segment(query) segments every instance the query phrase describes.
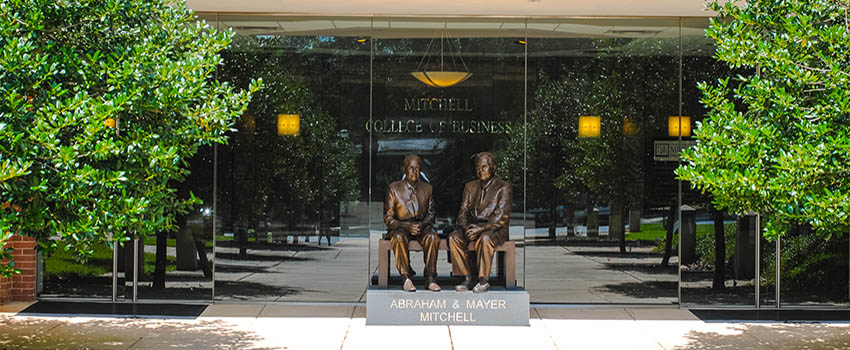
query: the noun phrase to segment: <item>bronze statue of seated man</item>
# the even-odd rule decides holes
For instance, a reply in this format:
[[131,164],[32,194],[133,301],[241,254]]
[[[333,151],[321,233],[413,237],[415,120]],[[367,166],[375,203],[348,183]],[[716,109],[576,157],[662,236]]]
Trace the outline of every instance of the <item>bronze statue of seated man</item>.
[[[496,248],[509,239],[509,223],[512,201],[512,188],[510,184],[493,176],[497,167],[490,152],[483,152],[476,155],[474,164],[477,179],[465,183],[458,219],[460,229],[453,232],[449,235],[449,246],[452,259],[452,270],[454,275],[464,275],[464,281],[455,287],[457,291],[465,291],[471,289],[477,293],[489,291],[488,279],[491,269],[492,262]],[[473,280],[467,248],[470,242],[474,243],[478,264],[477,281]],[[472,282],[477,282],[473,288]]]
[[441,289],[436,280],[436,271],[437,254],[439,247],[439,237],[434,229],[435,215],[435,206],[432,196],[432,186],[426,182],[420,179],[420,169],[421,157],[414,155],[409,155],[402,160],[405,179],[391,183],[388,187],[384,205],[384,222],[389,230],[383,239],[390,239],[397,268],[402,278],[403,284],[402,290],[412,292],[417,290],[410,278],[412,274],[408,246],[409,240],[416,240],[422,245],[425,265],[424,274],[428,290],[437,291]]

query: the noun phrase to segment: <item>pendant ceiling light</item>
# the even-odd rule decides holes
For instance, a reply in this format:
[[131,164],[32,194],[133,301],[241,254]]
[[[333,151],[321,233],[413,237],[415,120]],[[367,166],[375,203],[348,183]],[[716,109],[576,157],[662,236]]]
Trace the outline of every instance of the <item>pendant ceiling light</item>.
[[[439,66],[435,63],[430,62],[431,56],[429,52],[436,38],[436,34],[427,47],[425,54],[414,72],[410,72],[412,76],[421,82],[432,87],[444,88],[453,86],[466,80],[472,75],[462,59],[459,44],[456,53],[453,51],[451,41],[444,40],[445,36],[445,25],[443,29],[440,33],[440,39]],[[445,61],[444,49],[448,45],[450,63]],[[463,71],[458,70],[460,67],[457,61],[462,65]],[[454,59],[456,54],[457,60]]]

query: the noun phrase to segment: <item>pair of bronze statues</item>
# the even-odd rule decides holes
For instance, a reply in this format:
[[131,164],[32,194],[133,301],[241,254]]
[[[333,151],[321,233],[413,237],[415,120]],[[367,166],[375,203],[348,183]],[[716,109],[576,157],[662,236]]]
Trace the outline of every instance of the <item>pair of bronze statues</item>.
[[[448,240],[453,274],[464,276],[464,281],[455,287],[457,291],[486,292],[489,288],[488,280],[495,250],[509,238],[509,219],[512,202],[511,184],[494,177],[496,166],[491,153],[484,152],[475,155],[475,170],[477,179],[465,183],[458,219],[459,229],[451,233]],[[388,229],[385,239],[390,239],[397,267],[403,281],[402,290],[411,291],[417,290],[410,278],[411,274],[408,244],[410,240],[417,240],[423,248],[425,267],[424,274],[428,290],[435,291],[442,290],[436,280],[436,266],[439,238],[434,228],[435,210],[431,185],[420,179],[420,156],[410,155],[403,160],[404,179],[390,184],[384,204],[384,221]],[[477,281],[473,280],[467,248],[472,242],[477,254],[478,272]]]

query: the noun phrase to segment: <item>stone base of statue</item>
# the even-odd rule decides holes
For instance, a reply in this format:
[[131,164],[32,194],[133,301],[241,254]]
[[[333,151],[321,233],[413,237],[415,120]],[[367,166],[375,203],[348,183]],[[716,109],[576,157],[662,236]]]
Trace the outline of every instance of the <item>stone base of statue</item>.
[[419,288],[416,292],[371,288],[367,292],[366,325],[476,325],[499,326],[529,326],[529,296],[526,291],[519,289],[507,290],[493,287],[487,293],[459,292],[450,289],[435,293]]

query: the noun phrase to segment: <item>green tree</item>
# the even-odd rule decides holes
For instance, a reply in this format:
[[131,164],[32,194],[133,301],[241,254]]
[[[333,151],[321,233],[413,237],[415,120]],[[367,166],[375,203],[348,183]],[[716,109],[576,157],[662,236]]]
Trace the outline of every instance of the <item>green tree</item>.
[[734,69],[749,69],[751,73],[740,75],[735,79],[724,78],[713,84],[699,83],[703,96],[701,100],[708,110],[707,117],[695,132],[697,145],[683,153],[686,163],[677,170],[677,175],[702,191],[712,192],[716,206],[741,214],[750,210],[763,214],[767,238],[782,235],[798,224],[810,226],[814,233],[826,238],[843,235],[850,227],[850,94],[850,30],[848,26],[848,3],[832,0],[753,0],[745,2],[712,3],[709,7],[719,13],[705,33],[717,43],[716,58]]
[[497,150],[495,154],[499,159],[499,172],[506,180],[514,184],[523,184],[524,175],[524,157],[528,168],[527,186],[529,206],[549,209],[550,218],[549,237],[555,240],[556,216],[556,205],[563,203],[576,203],[586,191],[586,187],[582,179],[576,175],[576,168],[581,164],[580,159],[583,155],[576,142],[567,141],[577,138],[578,117],[582,110],[583,99],[580,95],[584,90],[578,87],[585,87],[584,78],[570,77],[562,79],[553,79],[541,70],[538,75],[536,87],[534,91],[534,106],[530,112],[527,124],[512,130],[502,150]]
[[[637,96],[631,92],[638,89],[631,85],[640,63],[629,64],[616,57],[600,57],[596,59],[574,62],[560,77],[552,78],[542,71],[538,75],[534,92],[534,104],[529,116],[524,137],[522,127],[513,131],[504,149],[496,153],[504,165],[500,171],[511,181],[521,184],[523,173],[523,153],[527,146],[528,190],[529,206],[548,208],[552,219],[549,228],[549,236],[554,240],[557,214],[556,207],[560,204],[566,205],[569,214],[578,204],[592,207],[611,204],[617,211],[641,201],[639,189],[633,186],[634,176],[624,168],[640,168],[639,162],[637,129],[631,135],[624,135],[624,116],[630,116],[630,121],[636,125],[638,113],[635,108]],[[579,119],[581,115],[599,115],[602,120],[602,131],[598,137],[578,138]],[[620,250],[625,253],[625,236],[620,235]]]
[[193,195],[181,199],[173,185],[189,173],[187,162],[201,145],[224,142],[234,119],[243,112],[260,83],[253,83],[243,92],[213,79],[214,70],[221,62],[218,52],[229,45],[233,32],[219,32],[196,18],[183,1],[149,0],[66,1],[12,0],[0,4],[0,141],[0,203],[4,203],[0,220],[0,232],[36,236],[42,249],[54,248],[59,240],[81,260],[92,253],[95,244],[148,236],[175,228],[174,214],[188,210],[197,200]]
[[[330,37],[275,37],[240,43],[226,54],[226,62],[219,77],[236,85],[248,84],[244,78],[253,75],[263,77],[264,89],[255,95],[233,140],[231,151],[233,155],[231,189],[231,219],[237,227],[257,230],[257,224],[282,219],[287,227],[293,228],[306,223],[316,223],[325,229],[338,223],[340,202],[356,200],[359,195],[353,151],[354,147],[343,128],[340,116],[329,113],[320,100],[342,89],[322,80],[338,81],[333,75],[341,69],[333,64],[313,76],[319,83],[307,80],[315,69],[305,65],[315,64],[315,53],[308,52],[280,55],[267,52],[263,47],[290,45],[301,48],[307,48],[329,43]],[[300,126],[298,135],[277,135],[277,123],[278,114],[299,114]]]

